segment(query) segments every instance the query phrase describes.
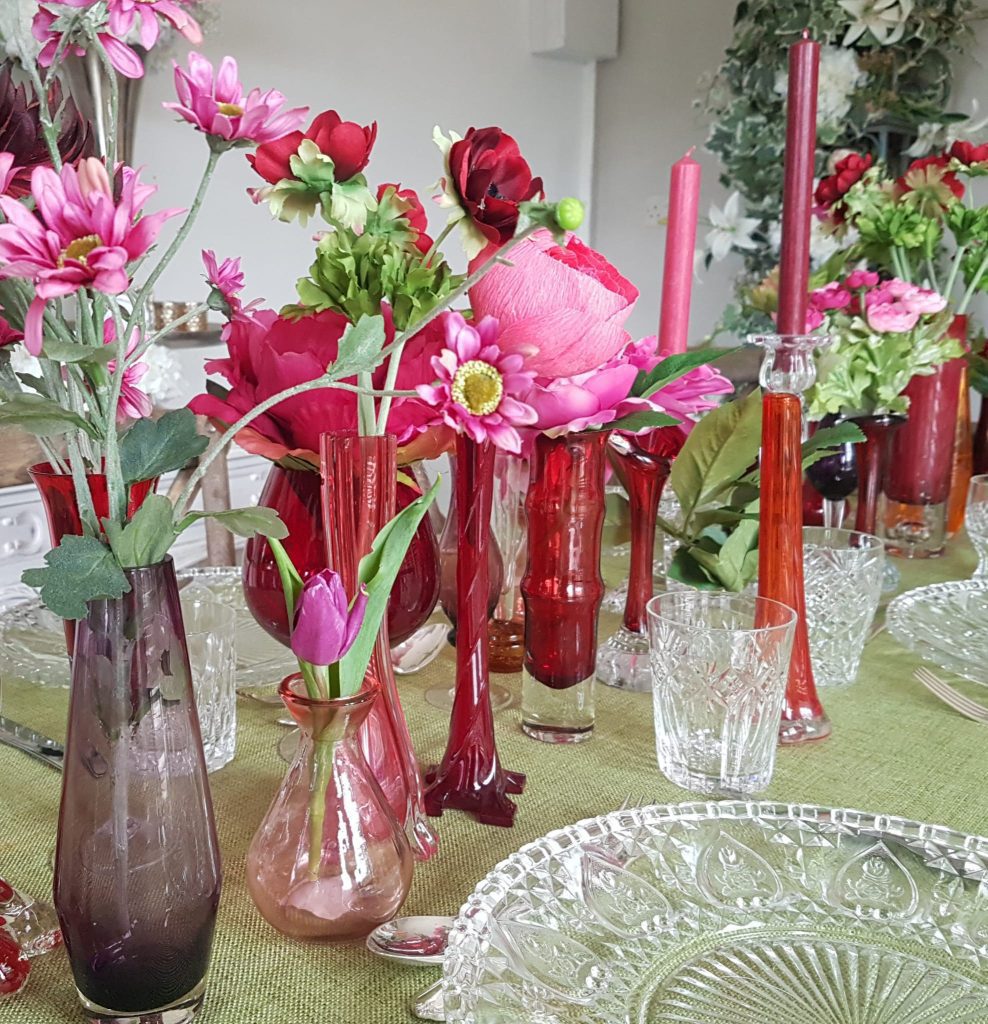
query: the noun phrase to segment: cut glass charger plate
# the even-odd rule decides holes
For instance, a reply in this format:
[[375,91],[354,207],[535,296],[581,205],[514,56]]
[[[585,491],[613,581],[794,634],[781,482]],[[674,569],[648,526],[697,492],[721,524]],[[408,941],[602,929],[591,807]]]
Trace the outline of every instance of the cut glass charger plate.
[[[5,593],[0,610],[0,678],[13,678],[48,686],[68,686],[70,681],[62,620],[41,604],[35,591],[22,586]],[[206,567],[181,570],[176,574],[181,591],[193,586],[205,588],[218,602],[234,608],[237,613],[236,649],[237,653],[236,685],[239,689],[276,686],[285,676],[297,668],[290,651],[268,635],[257,623],[246,607],[239,567]]]
[[492,871],[465,904],[449,936],[443,982],[447,1021],[481,1024],[889,1024],[984,1024],[988,1021],[988,840],[902,819],[812,806],[730,802],[627,809],[561,829],[527,846]]
[[914,653],[946,670],[978,683],[988,684],[988,582],[965,580],[926,585],[901,594],[889,604],[886,616],[887,629],[896,640]]

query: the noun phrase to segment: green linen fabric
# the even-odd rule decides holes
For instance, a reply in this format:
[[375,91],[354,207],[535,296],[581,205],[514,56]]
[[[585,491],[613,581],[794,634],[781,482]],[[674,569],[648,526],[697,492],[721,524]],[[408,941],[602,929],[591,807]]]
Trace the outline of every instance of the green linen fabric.
[[[440,969],[396,966],[369,954],[362,945],[306,945],[283,937],[268,926],[254,909],[245,887],[244,862],[247,846],[286,770],[274,749],[284,730],[275,723],[275,709],[240,700],[237,758],[211,779],[224,865],[224,887],[202,1024],[404,1024],[412,1019],[405,1007],[410,996],[439,977]],[[919,660],[883,632],[868,645],[856,685],[821,695],[835,728],[827,742],[780,750],[775,777],[762,799],[842,807],[898,815],[988,835],[988,805],[984,798],[986,729],[948,710],[911,678]],[[625,693],[598,686],[597,727],[591,742],[573,747],[545,746],[526,738],[519,729],[520,677],[494,676],[516,693],[516,705],[495,714],[501,763],[529,776],[513,829],[483,827],[460,812],[448,812],[437,822],[441,850],[430,862],[418,865],[405,914],[454,914],[484,874],[516,849],[550,830],[617,808],[626,800],[676,804],[692,797],[666,781],[656,768],[650,695]],[[26,891],[47,897],[51,887],[51,863],[59,794],[59,776],[49,768],[0,745],[0,876]],[[27,988],[12,1000],[0,1000],[0,1020],[7,1024],[69,1024],[82,1019],[63,950],[36,960]],[[441,758],[448,724],[446,716],[424,701],[427,688],[453,682],[453,651],[448,651],[418,676],[400,678],[399,687],[422,764]],[[0,711],[55,737],[63,737],[67,692],[2,680]],[[923,583],[969,576],[976,560],[966,542],[955,541],[946,558],[914,564],[897,560],[906,589]],[[985,688],[958,683],[975,700],[988,698]],[[602,636],[616,628],[617,616],[604,615],[601,624]]]

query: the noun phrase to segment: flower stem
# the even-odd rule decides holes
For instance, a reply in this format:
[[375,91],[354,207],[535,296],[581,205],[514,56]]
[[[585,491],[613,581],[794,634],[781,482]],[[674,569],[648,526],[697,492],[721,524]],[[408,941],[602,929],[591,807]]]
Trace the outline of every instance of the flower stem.
[[955,253],[953,263],[944,290],[941,294],[949,300],[958,276],[963,258],[966,253],[968,247],[966,244],[958,247]]
[[423,259],[423,266],[430,267],[432,260],[438,252],[440,246],[454,229],[458,221],[449,221],[434,241]]
[[208,309],[208,301],[199,304],[182,316],[170,322],[158,332],[145,336],[128,359],[127,363],[128,367],[132,365],[150,348],[155,344],[167,337],[181,326],[195,318]]
[[331,740],[314,739],[312,783],[310,790],[308,872],[309,879],[314,881],[318,878],[321,858],[326,806],[326,795],[333,768],[333,754],[335,743]]
[[119,88],[116,71],[109,59],[105,49],[94,31],[87,32],[89,43],[106,73],[110,90],[110,108],[109,115],[104,121],[101,110],[97,112],[98,119],[103,120],[106,169],[112,177],[117,163],[117,150],[116,137],[119,118]]
[[361,436],[371,436],[377,433],[384,433],[378,430],[375,415],[374,397],[366,392],[372,388],[371,372],[363,371],[358,374],[359,395],[358,400],[358,428]]
[[977,291],[982,278],[988,270],[988,246],[986,246],[986,253],[972,278],[969,286],[965,292],[960,304],[957,309],[957,315],[964,315],[974,295]]
[[117,351],[110,393],[105,412],[105,471],[107,482],[110,518],[123,525],[126,519],[126,489],[122,476],[116,423],[117,411],[123,383],[125,369],[128,329],[124,328],[120,307],[115,297],[107,296],[107,302],[112,313],[117,334]]

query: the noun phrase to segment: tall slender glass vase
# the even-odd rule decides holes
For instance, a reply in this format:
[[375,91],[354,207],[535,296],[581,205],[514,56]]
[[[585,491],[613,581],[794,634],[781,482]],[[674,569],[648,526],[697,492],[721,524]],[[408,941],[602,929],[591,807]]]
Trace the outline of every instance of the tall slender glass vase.
[[952,537],[962,529],[964,524],[968,491],[973,471],[973,444],[969,373],[967,365],[962,368],[957,411],[955,442],[951,473],[947,515],[947,538]]
[[441,815],[446,808],[457,808],[473,814],[481,823],[511,827],[517,807],[506,794],[523,792],[525,775],[503,769],[496,750],[488,668],[489,554],[495,449],[490,441],[479,444],[462,434],[457,439],[456,497],[458,512],[456,683],[447,747],[442,762],[427,772],[426,809],[431,815]]
[[594,683],[596,671],[598,617],[604,590],[600,569],[601,542],[604,518],[604,476],[607,431],[588,431],[552,438],[541,435],[536,439],[526,509],[529,531],[527,568],[521,587],[525,608],[525,655],[522,682],[522,730],[532,738],[548,743],[577,743],[591,738],[594,726]]
[[855,528],[857,532],[876,535],[879,516],[879,504],[883,492],[893,440],[896,432],[905,422],[905,417],[892,414],[878,414],[869,416],[855,417],[852,421],[859,426],[865,436],[865,441],[857,446],[858,489]]
[[503,566],[503,577],[498,604],[490,621],[489,655],[491,671],[503,673],[521,672],[524,655],[524,610],[519,587],[527,556],[527,529],[524,504],[530,473],[529,460],[498,449],[495,456],[494,480],[495,492],[492,515],[492,528]]
[[[353,432],[332,432],[321,435],[321,462],[323,482],[323,513],[328,552],[327,565],[339,573],[349,594],[356,593],[357,570],[361,558],[370,552],[374,537],[396,513],[396,438],[392,435],[362,437]],[[359,733],[364,756],[399,821],[403,825],[417,859],[428,860],[438,849],[438,839],[425,814],[421,776],[398,693],[391,661],[387,621],[382,624],[368,674],[368,685],[379,688],[380,699],[375,701]]]
[[654,585],[653,563],[658,506],[675,457],[685,440],[685,435],[676,427],[633,436],[612,433],[607,451],[616,474],[629,497],[631,528],[630,573],[622,626],[598,650],[595,678],[606,685],[638,692],[651,692],[651,675],[646,605],[653,595]]
[[818,697],[810,659],[803,570],[802,508],[803,483],[801,449],[803,418],[801,396],[816,378],[813,351],[827,340],[816,335],[760,335],[750,339],[766,349],[759,379],[764,392],[762,435],[759,551],[759,596],[778,601],[797,612],[796,628],[780,731],[780,743],[796,744],[827,737],[833,729]]
[[88,1019],[96,1024],[111,1022],[185,1024],[194,1018],[203,1000],[221,884],[220,860],[173,563],[170,558],[155,566],[125,570],[131,590],[120,599],[93,601],[77,628],[55,866],[54,900],[78,993]]

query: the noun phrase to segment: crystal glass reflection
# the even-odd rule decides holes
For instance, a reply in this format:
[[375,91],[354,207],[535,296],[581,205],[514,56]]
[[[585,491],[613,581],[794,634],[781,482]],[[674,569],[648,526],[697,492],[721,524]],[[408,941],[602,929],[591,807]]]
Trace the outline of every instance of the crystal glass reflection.
[[727,795],[757,793],[767,787],[773,771],[796,619],[794,610],[769,599],[696,591],[666,593],[653,598],[648,607],[657,756],[660,770],[672,783],[696,792]]
[[969,487],[965,519],[965,524],[968,536],[978,555],[978,565],[971,579],[988,582],[988,474],[972,477]]

